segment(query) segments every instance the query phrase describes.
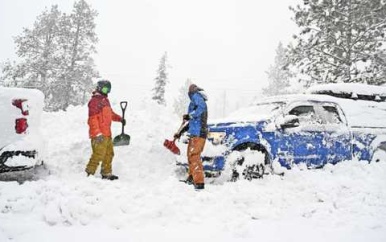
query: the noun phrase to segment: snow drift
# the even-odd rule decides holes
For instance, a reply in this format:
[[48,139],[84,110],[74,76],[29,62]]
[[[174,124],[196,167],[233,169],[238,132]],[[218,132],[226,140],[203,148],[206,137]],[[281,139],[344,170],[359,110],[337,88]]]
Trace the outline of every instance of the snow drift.
[[[142,102],[140,106],[127,111],[127,125],[125,131],[132,137],[130,146],[116,147],[112,171],[121,178],[116,181],[101,180],[99,176],[86,178],[84,169],[91,153],[87,123],[87,107],[72,107],[67,112],[43,113],[42,132],[46,141],[46,166],[50,174],[38,180],[22,183],[0,182],[0,241],[104,241],[108,240],[123,241],[192,241],[198,238],[209,241],[386,241],[386,191],[384,187],[386,180],[386,162],[367,164],[357,161],[349,161],[317,170],[308,170],[303,167],[295,167],[283,177],[272,175],[259,180],[217,183],[211,184],[208,179],[205,191],[196,192],[192,187],[178,181],[180,177],[176,171],[176,157],[163,147],[164,138],[171,138],[180,123],[180,118],[172,114],[171,110],[148,102]],[[114,135],[120,134],[120,122],[112,125]],[[113,109],[119,114],[119,103],[113,103]],[[178,143],[181,150],[185,150],[185,144]]]

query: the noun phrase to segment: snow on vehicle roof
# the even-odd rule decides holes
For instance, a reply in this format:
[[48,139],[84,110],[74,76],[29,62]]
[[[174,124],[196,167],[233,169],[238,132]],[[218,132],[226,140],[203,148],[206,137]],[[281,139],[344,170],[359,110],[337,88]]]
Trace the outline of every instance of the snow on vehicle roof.
[[0,97],[20,97],[38,99],[43,100],[44,98],[44,94],[40,91],[36,89],[17,88],[11,87],[0,87]]
[[350,126],[356,127],[379,127],[386,128],[386,85],[379,86],[356,83],[332,83],[328,84],[316,85],[308,89],[306,93],[311,93],[316,95],[321,94],[325,95],[326,94],[333,96],[342,108],[346,115]]
[[255,103],[247,107],[242,108],[232,113],[226,117],[221,119],[211,120],[210,123],[218,123],[241,122],[256,122],[268,119],[274,115],[278,109],[279,106],[292,102],[299,101],[299,102],[306,101],[323,102],[336,103],[334,98],[330,96],[324,95],[319,95],[311,94],[307,95],[305,94],[290,94],[288,95],[282,95],[278,96],[266,97],[256,101]]
[[[363,127],[382,128],[386,128],[386,102],[380,102],[365,100],[348,99],[342,98],[321,94],[296,94],[292,95],[276,96],[266,98],[256,102],[255,105],[272,102],[281,102],[286,103],[296,101],[307,101],[328,102],[337,103],[343,110],[350,126],[355,127]],[[362,85],[353,85],[357,87],[361,86],[363,89],[361,93],[369,93],[374,90],[374,86],[369,86],[360,84]],[[379,87],[378,93],[382,93],[384,91]],[[346,85],[344,85],[338,85],[342,87]],[[367,86],[369,90],[365,90]]]
[[322,84],[313,86],[309,88],[306,92],[307,93],[317,93],[320,91],[331,91],[335,93],[354,93],[368,95],[380,95],[385,96],[386,94],[386,86],[381,86],[371,85],[359,83],[331,83],[329,84]]
[[386,102],[380,102],[361,100],[345,99],[327,95],[317,94],[293,94],[291,95],[273,96],[258,100],[252,105],[245,108],[242,108],[231,114],[226,118],[214,120],[210,123],[241,122],[254,122],[264,120],[272,116],[275,112],[274,105],[281,106],[279,105],[297,101],[303,101],[326,102],[338,104],[343,110],[346,116],[348,123],[351,127],[367,127],[386,128]]
[[336,102],[336,99],[332,97],[327,95],[313,94],[290,94],[286,95],[282,95],[267,97],[262,98],[257,100],[254,104],[254,105],[258,105],[268,103],[287,103],[297,101],[305,101],[326,102]]
[[326,94],[343,98],[347,98],[367,100],[382,101],[386,101],[386,86],[380,86],[370,85],[358,83],[332,83],[328,84],[322,84],[313,86],[306,90],[306,93],[311,94]]
[[348,120],[349,125],[353,127],[361,127],[382,128],[386,128],[386,102],[379,102],[363,100],[357,100],[340,98],[336,98],[337,102],[342,108],[345,113]]

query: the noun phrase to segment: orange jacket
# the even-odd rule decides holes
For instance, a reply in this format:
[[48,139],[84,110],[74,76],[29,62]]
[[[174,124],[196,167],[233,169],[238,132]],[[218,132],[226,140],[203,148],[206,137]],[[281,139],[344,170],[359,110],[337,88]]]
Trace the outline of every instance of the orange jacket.
[[95,92],[92,97],[88,104],[89,110],[89,116],[88,120],[89,130],[89,135],[91,139],[101,134],[106,137],[112,137],[111,130],[111,125],[112,121],[120,122],[122,117],[113,112],[109,101],[107,96],[103,95],[99,93]]

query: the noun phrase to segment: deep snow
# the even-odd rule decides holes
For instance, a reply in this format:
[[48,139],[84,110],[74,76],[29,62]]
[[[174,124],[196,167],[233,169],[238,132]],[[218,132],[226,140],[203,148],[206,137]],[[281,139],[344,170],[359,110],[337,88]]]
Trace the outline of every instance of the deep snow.
[[[200,238],[205,241],[386,241],[386,162],[368,164],[357,161],[349,161],[317,170],[309,170],[298,167],[286,172],[285,176],[270,175],[261,180],[230,182],[207,182],[205,190],[197,192],[190,186],[178,181],[180,177],[175,166],[176,157],[163,147],[164,138],[171,138],[181,121],[168,109],[144,101],[135,110],[128,110],[126,132],[131,135],[131,146],[116,147],[113,171],[121,178],[116,181],[101,180],[99,175],[86,178],[84,169],[91,153],[87,122],[87,107],[73,107],[66,112],[44,113],[42,119],[42,131],[46,144],[46,166],[50,174],[35,181],[28,181],[20,185],[15,182],[0,182],[0,241],[56,241],[144,241],[192,241]],[[115,135],[120,133],[120,124],[115,123],[112,130]],[[113,102],[115,111],[119,113],[119,105]],[[185,144],[179,143],[181,150],[185,149]]]

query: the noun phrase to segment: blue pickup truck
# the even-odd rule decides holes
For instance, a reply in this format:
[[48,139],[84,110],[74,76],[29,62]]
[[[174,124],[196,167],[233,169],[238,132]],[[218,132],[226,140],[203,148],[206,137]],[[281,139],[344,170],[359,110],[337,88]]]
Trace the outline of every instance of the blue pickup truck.
[[[208,141],[202,158],[205,172],[207,177],[216,177],[225,173],[225,170],[231,170],[231,180],[242,178],[249,179],[260,178],[269,171],[274,173],[274,168],[278,163],[280,168],[290,168],[295,165],[301,164],[311,168],[318,168],[330,163],[335,164],[341,161],[355,159],[370,162],[386,158],[386,107],[385,103],[366,101],[345,100],[325,95],[301,94],[272,97],[256,103],[250,107],[237,111],[227,119],[211,123],[209,127]],[[373,122],[378,123],[384,123],[384,127],[378,127],[368,126]],[[343,106],[349,111],[351,116],[349,121]],[[355,124],[365,120],[366,126]],[[250,154],[255,152],[256,156]]]

